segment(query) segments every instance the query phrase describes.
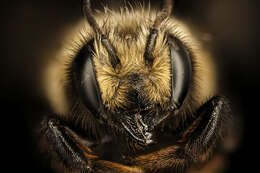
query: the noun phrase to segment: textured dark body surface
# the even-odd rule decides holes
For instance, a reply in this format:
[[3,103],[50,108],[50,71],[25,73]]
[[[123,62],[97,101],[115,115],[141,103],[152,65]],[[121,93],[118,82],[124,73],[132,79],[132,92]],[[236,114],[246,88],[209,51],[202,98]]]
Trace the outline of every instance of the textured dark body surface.
[[[134,145],[134,141],[127,141],[120,140],[119,136],[113,136],[111,145],[110,146],[108,141],[97,145],[103,145],[103,147],[93,147],[93,150],[100,155],[100,157],[88,149],[81,149],[85,147],[78,143],[78,138],[68,127],[63,125],[60,121],[52,118],[44,120],[42,132],[47,138],[48,142],[51,146],[51,151],[57,154],[56,159],[64,165],[63,169],[68,171],[105,172],[117,173],[122,172],[148,172],[183,172],[190,171],[194,172],[201,171],[205,168],[207,171],[214,172],[220,172],[223,168],[223,160],[226,153],[223,143],[223,137],[226,136],[228,123],[231,121],[231,112],[227,101],[222,97],[215,97],[206,103],[199,111],[199,115],[188,129],[183,132],[179,132],[185,137],[182,137],[178,140],[168,137],[168,142],[159,141],[159,147],[150,147],[148,151],[143,148],[144,151],[138,151],[141,146]],[[208,166],[213,156],[214,166]],[[112,146],[112,145],[117,145],[116,151]],[[128,145],[133,142],[134,147]],[[218,160],[214,161],[215,156]],[[109,153],[108,151],[112,149]]]

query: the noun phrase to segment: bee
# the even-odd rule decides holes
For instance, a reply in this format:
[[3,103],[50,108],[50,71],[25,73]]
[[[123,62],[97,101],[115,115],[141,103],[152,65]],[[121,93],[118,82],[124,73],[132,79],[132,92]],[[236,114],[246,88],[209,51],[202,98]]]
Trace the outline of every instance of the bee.
[[161,10],[155,10],[141,6],[139,9],[129,8],[123,8],[119,11],[115,11],[105,8],[104,12],[96,12],[92,9],[90,0],[82,0],[83,21],[71,31],[64,47],[48,65],[44,74],[44,86],[47,98],[51,106],[51,111],[41,122],[41,138],[42,148],[48,151],[53,168],[56,172],[125,173],[180,172],[196,172],[207,170],[213,171],[212,162],[221,165],[224,141],[228,132],[228,128],[232,121],[232,115],[229,100],[225,97],[218,94],[217,73],[212,56],[204,48],[184,23],[171,15],[174,5],[173,0],[164,0]]

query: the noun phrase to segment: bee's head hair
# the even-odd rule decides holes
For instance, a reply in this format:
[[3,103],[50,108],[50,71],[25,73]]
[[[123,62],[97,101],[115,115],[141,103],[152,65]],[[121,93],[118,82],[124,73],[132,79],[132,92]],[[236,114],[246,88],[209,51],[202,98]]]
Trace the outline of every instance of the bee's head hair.
[[[127,104],[128,102],[125,94],[129,86],[126,80],[123,76],[134,72],[140,72],[144,75],[149,68],[149,75],[153,76],[149,80],[144,78],[143,88],[150,101],[155,102],[163,103],[169,98],[170,94],[171,67],[169,55],[169,49],[165,37],[166,33],[174,36],[180,40],[190,53],[193,64],[193,72],[192,83],[183,105],[183,112],[187,112],[187,114],[196,109],[209,98],[216,93],[216,76],[214,64],[209,54],[193,35],[191,31],[181,22],[173,17],[168,17],[160,23],[159,32],[152,51],[153,59],[152,66],[149,67],[145,62],[144,56],[146,49],[147,39],[160,11],[152,10],[150,8],[140,7],[139,9],[123,8],[118,12],[105,8],[104,12],[97,12],[94,17],[97,24],[102,29],[102,33],[106,36],[110,43],[114,47],[121,64],[121,69],[118,74],[112,65],[109,53],[102,42],[101,37],[97,35],[95,31],[85,19],[69,32],[67,41],[60,52],[58,52],[52,62],[46,70],[44,86],[48,97],[52,106],[57,113],[66,115],[72,106],[73,99],[72,94],[71,86],[70,69],[72,63],[80,49],[91,40],[94,39],[94,46],[95,50],[93,59],[97,75],[97,80],[100,86],[102,100],[111,108]],[[118,83],[121,82],[126,83],[122,85]]]
[[[154,58],[152,54],[158,34],[158,31],[160,27],[162,22],[171,14],[173,7],[173,0],[164,0],[163,3],[162,8],[155,18],[153,26],[150,28],[150,32],[148,38],[147,36],[146,48],[144,53],[144,57],[146,64],[151,66],[153,62]],[[89,24],[97,34],[99,34],[101,38],[101,41],[106,50],[110,56],[110,60],[113,67],[115,69],[117,65],[121,65],[120,59],[117,57],[117,53],[115,49],[112,45],[110,41],[100,28],[95,19],[93,15],[93,11],[91,7],[91,0],[82,0],[82,11],[86,19]]]

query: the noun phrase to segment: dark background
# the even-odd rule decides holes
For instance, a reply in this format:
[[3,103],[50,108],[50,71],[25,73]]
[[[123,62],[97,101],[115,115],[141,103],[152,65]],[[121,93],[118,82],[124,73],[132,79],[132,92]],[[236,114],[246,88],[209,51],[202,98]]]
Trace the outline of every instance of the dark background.
[[[0,73],[2,77],[0,94],[1,102],[1,135],[0,137],[2,146],[0,152],[4,163],[0,163],[10,172],[22,171],[49,172],[48,168],[44,167],[37,156],[36,146],[32,138],[33,127],[38,126],[37,121],[43,111],[49,107],[44,99],[39,84],[41,80],[40,76],[40,72],[50,57],[48,54],[60,48],[65,31],[79,21],[82,17],[80,9],[80,0],[46,0],[42,1],[24,0],[8,1],[0,1],[0,46],[1,50]],[[259,57],[260,53],[260,39],[259,35],[260,27],[259,19],[260,15],[259,7],[259,1],[237,0],[177,0],[175,10],[176,15],[191,24],[195,31],[199,31],[201,40],[209,47],[214,54],[219,65],[221,74],[219,81],[222,93],[229,97],[233,104],[234,112],[234,116],[240,121],[238,132],[242,137],[239,145],[236,151],[228,158],[230,165],[227,172],[244,171],[257,171],[258,164],[259,150],[258,136],[260,122],[258,121],[260,78],[260,61]],[[100,9],[102,4],[114,4],[110,7],[115,7],[123,5],[123,1],[116,2],[103,0],[94,2],[95,8]],[[158,1],[151,1],[152,7],[157,7],[159,3]]]

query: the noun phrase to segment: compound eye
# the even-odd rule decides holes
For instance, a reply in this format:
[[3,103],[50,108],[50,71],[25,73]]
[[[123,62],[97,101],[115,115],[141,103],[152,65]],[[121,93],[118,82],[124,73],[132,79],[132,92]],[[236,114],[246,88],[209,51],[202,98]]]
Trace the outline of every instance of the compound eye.
[[176,38],[172,36],[168,36],[168,40],[170,51],[171,64],[172,74],[171,87],[172,85],[172,99],[171,99],[174,104],[178,107],[180,107],[184,100],[187,94],[188,90],[190,86],[192,74],[192,66],[190,54],[181,42],[181,41]]
[[73,83],[80,97],[84,104],[91,113],[97,118],[99,118],[98,115],[100,111],[102,105],[100,92],[96,77],[95,69],[93,59],[93,50],[94,52],[93,40],[91,40],[85,45],[81,49],[74,60],[72,67],[73,81]]

